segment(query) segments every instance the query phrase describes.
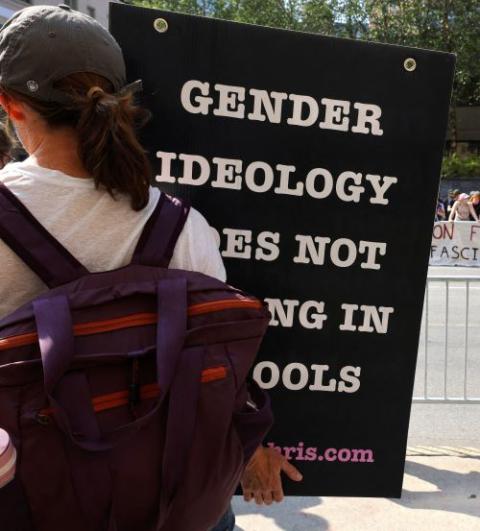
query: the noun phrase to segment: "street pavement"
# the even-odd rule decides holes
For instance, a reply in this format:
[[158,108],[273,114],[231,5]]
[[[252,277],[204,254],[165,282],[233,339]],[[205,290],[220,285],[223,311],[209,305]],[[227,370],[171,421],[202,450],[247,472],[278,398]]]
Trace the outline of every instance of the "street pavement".
[[[446,381],[447,397],[451,399],[462,398],[466,389],[467,397],[480,399],[480,268],[450,267],[435,267],[429,269],[429,277],[449,276],[457,278],[466,277],[471,278],[469,302],[468,329],[466,325],[466,290],[464,281],[450,281],[449,298],[448,329],[446,329],[446,290],[444,282],[430,282],[428,292],[428,334],[426,334],[425,308],[419,348],[414,396],[422,397],[426,388],[428,397],[440,397],[444,393]],[[423,404],[413,402],[409,434],[409,445],[443,445],[480,447],[480,403],[458,404]],[[465,388],[465,363],[467,343],[467,384]],[[447,359],[447,376],[445,379],[445,355]],[[427,377],[425,380],[425,366],[427,366]]]
[[402,499],[367,498],[311,497],[290,497],[280,504],[259,507],[245,502],[240,497],[236,497],[233,506],[237,516],[237,525],[234,531],[480,531],[480,450],[477,457],[427,456],[408,457]]
[[[413,403],[409,434],[409,447],[404,479],[402,499],[318,497],[287,497],[283,503],[265,507],[245,503],[241,497],[234,497],[234,510],[237,516],[237,531],[480,531],[480,404]],[[442,396],[446,382],[447,398],[462,398],[465,391],[465,337],[468,345],[467,368],[467,397],[480,399],[480,268],[435,267],[429,269],[429,276],[471,277],[468,331],[465,335],[466,299],[465,282],[451,281],[449,291],[448,335],[445,334],[446,312],[446,289],[443,283],[430,283],[428,311],[428,335],[425,330],[425,321],[422,327],[414,395],[436,397]],[[445,352],[447,356],[447,378],[445,378]],[[425,365],[428,374],[425,380]]]
[[[447,396],[452,397],[462,397],[464,393],[465,367],[465,359],[467,355],[467,395],[480,397],[480,357],[478,353],[480,345],[480,268],[437,267],[430,269],[427,297],[429,302],[424,304],[424,317],[420,339],[415,396],[421,395],[425,389],[424,369],[426,356],[428,373],[426,390],[429,396],[440,396],[445,388],[445,360],[447,372]],[[448,291],[444,280],[434,281],[433,278],[450,276]],[[466,282],[464,278],[469,278],[469,289],[467,298]]]

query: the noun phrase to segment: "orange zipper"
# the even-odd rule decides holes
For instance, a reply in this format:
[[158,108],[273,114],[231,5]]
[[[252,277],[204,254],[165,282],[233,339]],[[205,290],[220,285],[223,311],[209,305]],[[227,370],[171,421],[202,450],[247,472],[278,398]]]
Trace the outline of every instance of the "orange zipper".
[[[157,322],[157,313],[138,313],[130,315],[106,320],[75,324],[73,328],[75,336],[80,336],[101,333],[133,327],[154,324]],[[188,309],[188,316],[194,316],[228,309],[241,308],[247,308],[262,309],[262,301],[249,299],[224,299],[226,300],[208,302],[191,305]],[[36,343],[38,340],[38,336],[36,332],[32,332],[0,339],[0,351]]]
[[[129,402],[129,391],[120,391],[99,396],[92,399],[92,405],[95,412],[99,412],[127,405]],[[206,369],[202,371],[201,382],[206,383],[226,378],[228,369],[224,366],[219,366]],[[160,387],[155,383],[145,385],[140,387],[140,399],[144,400],[156,398],[160,395]],[[50,416],[53,414],[53,408],[45,408],[39,411],[39,415]]]

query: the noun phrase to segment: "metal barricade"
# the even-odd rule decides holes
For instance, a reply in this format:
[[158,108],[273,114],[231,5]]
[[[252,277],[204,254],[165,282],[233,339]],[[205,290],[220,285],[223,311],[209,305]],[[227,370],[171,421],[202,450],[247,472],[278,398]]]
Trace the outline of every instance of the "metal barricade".
[[428,276],[424,305],[413,402],[420,403],[480,404],[480,278],[465,276]]

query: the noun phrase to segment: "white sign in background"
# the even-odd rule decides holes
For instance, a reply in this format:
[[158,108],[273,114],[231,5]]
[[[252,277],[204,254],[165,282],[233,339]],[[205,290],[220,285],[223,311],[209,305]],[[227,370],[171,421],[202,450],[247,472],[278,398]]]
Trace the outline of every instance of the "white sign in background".
[[480,267],[480,225],[474,222],[462,221],[455,222],[436,222],[434,225],[432,239],[430,258],[430,265],[443,265],[472,266]]

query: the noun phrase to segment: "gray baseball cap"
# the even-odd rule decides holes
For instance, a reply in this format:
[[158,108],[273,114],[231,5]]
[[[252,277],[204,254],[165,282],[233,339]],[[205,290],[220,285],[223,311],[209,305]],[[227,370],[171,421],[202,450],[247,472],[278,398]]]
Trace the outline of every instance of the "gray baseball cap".
[[67,103],[68,99],[66,93],[55,88],[55,82],[73,73],[86,72],[101,75],[111,82],[116,93],[124,88],[126,83],[125,63],[121,49],[111,34],[102,26],[92,18],[72,9],[64,4],[59,6],[34,6],[23,9],[13,15],[0,30],[0,85],[46,102]]

